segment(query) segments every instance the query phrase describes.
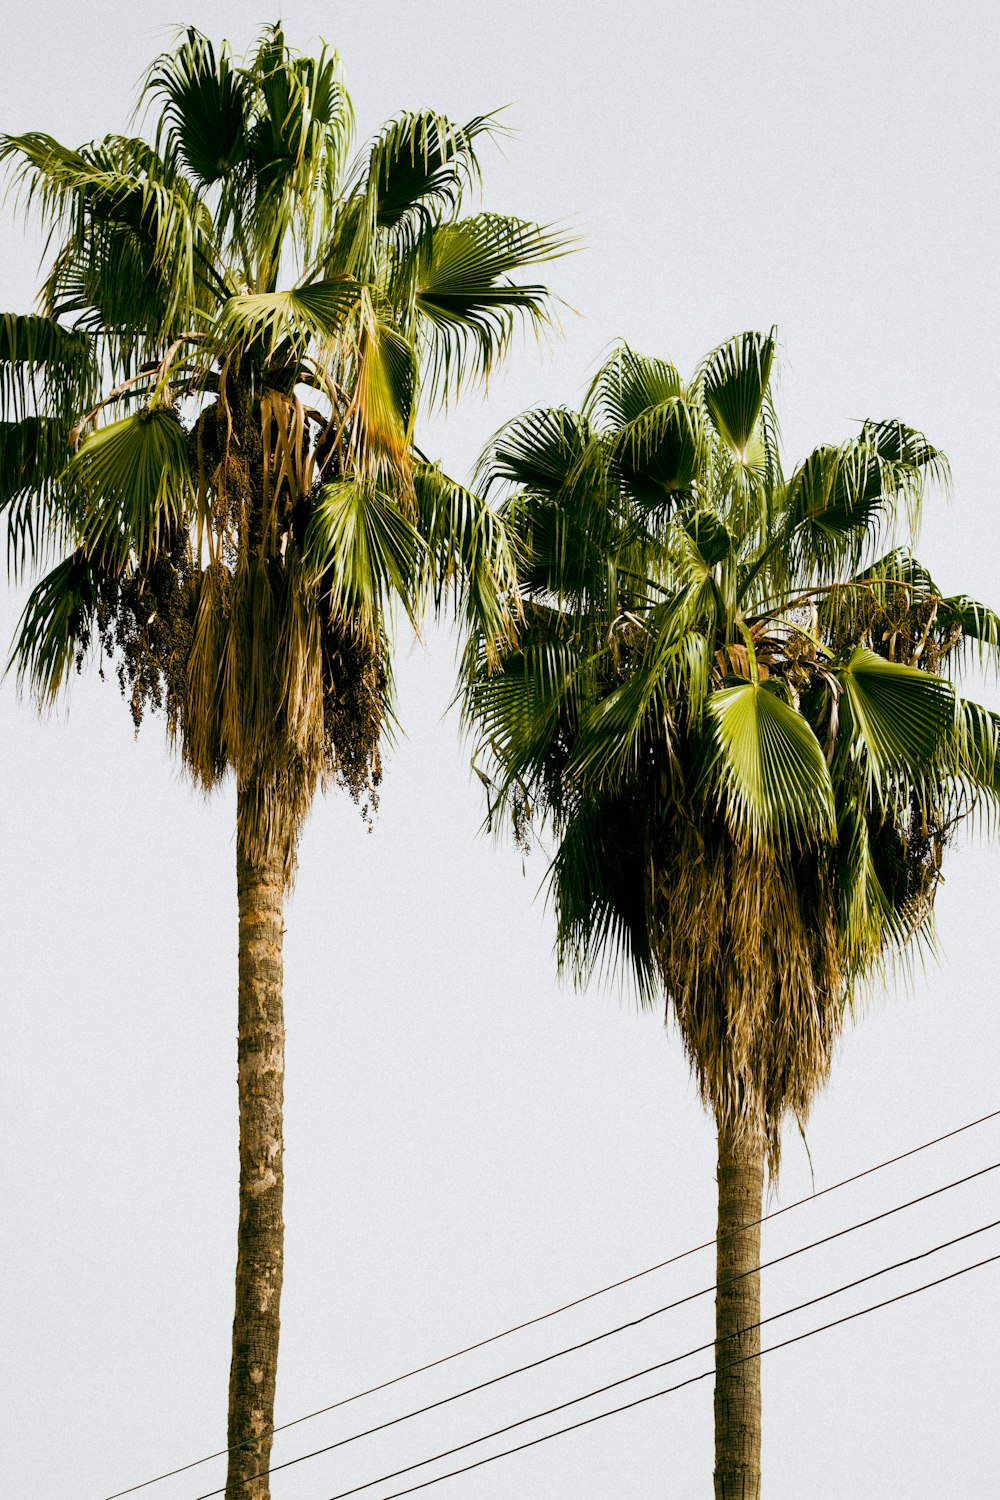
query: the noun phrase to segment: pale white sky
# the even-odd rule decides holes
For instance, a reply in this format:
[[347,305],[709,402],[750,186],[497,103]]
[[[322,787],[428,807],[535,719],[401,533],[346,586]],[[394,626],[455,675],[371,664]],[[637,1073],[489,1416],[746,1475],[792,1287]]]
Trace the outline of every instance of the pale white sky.
[[[460,119],[507,102],[519,135],[486,162],[489,206],[578,223],[588,248],[549,275],[571,310],[552,350],[520,349],[489,398],[427,428],[425,445],[462,473],[496,425],[532,402],[576,402],[599,355],[617,335],[690,369],[711,345],[745,326],[780,326],[783,432],[790,459],[866,417],[897,416],[923,428],[952,458],[955,500],[929,509],[920,552],[942,584],[1000,602],[996,514],[998,146],[996,11],[979,3],[527,3],[482,7],[445,0],[317,6],[289,0],[283,15],[294,45],[322,35],[342,52],[363,135],[398,108],[436,107]],[[370,835],[343,798],[315,808],[287,916],[287,1262],[277,1416],[282,1421],[707,1239],[714,1230],[714,1144],[674,1038],[612,991],[575,994],[555,980],[550,920],[535,895],[545,867],[476,836],[483,809],[449,705],[454,645],[432,629],[399,659],[403,740],[389,763],[380,818]],[[236,1214],[235,917],[231,794],[205,804],[179,777],[152,722],[136,741],[115,684],[89,672],[49,723],[0,688],[2,875],[2,1292],[0,1493],[93,1500],[224,1442]],[[978,1500],[996,1493],[997,1267],[782,1352],[764,1363],[767,1500]],[[1000,873],[995,851],[954,849],[939,907],[942,961],[851,1029],[808,1132],[818,1187],[999,1105],[996,928]],[[245,45],[264,16],[236,3],[38,3],[7,13],[0,59],[0,130],[44,129],[72,144],[125,127],[136,80],[179,19]],[[711,1380],[426,1492],[460,1500],[640,1500],[711,1495]],[[588,1354],[276,1477],[274,1500],[315,1500],[711,1338],[708,1299]],[[465,1362],[278,1438],[277,1462],[710,1283],[713,1257],[704,1255]],[[765,1315],[1000,1215],[998,1180],[993,1176],[767,1275]],[[770,1256],[998,1159],[996,1124],[781,1220],[764,1234]],[[775,1340],[1000,1249],[998,1232],[776,1326]],[[6,211],[0,221],[0,305],[23,310],[34,293],[36,252]],[[188,1500],[222,1481],[218,1463],[145,1493]],[[809,1190],[805,1151],[790,1137],[779,1202]],[[702,1356],[624,1392],[639,1395],[711,1364]],[[19,599],[0,604],[0,639],[10,641]]]

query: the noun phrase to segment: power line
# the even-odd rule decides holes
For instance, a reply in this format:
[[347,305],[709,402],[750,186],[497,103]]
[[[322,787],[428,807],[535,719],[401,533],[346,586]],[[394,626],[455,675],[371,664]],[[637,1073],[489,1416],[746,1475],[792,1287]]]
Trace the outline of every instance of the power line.
[[[289,1421],[272,1427],[272,1435],[284,1431],[377,1393],[561,1314],[618,1288],[645,1277],[715,1245],[718,1238],[713,1238],[641,1270],[471,1344]],[[793,1202],[741,1227],[739,1232],[776,1218],[874,1174],[981,1125],[1000,1117],[1000,1109],[997,1109]],[[248,1444],[244,1442],[221,1449],[107,1496],[103,1500],[117,1500],[228,1454]]]
[[[395,1500],[584,1427],[673,1393],[727,1369],[731,1369],[908,1298],[1000,1260],[999,1253],[980,1261],[770,1346],[756,1354],[741,1357],[709,1369],[676,1384],[517,1445],[464,1466],[384,1496],[380,1500]],[[398,1477],[530,1422],[555,1413],[634,1379],[714,1346],[707,1344],[630,1376],[486,1434],[421,1461],[331,1496],[328,1500],[344,1500],[376,1485]],[[739,1330],[736,1336],[802,1309],[973,1236],[1000,1225],[998,1220],[874,1273]]]
[[[430,1412],[638,1326],[654,1318],[717,1291],[717,1282],[709,1285],[617,1326],[488,1379],[336,1441],[279,1463],[245,1478],[242,1483],[276,1473],[312,1458],[336,1450]],[[999,1161],[963,1177],[757,1265],[721,1284],[728,1286],[741,1279],[768,1269],[926,1201],[997,1170],[1000,1166]],[[225,1493],[225,1485],[198,1496],[195,1500],[211,1500]]]

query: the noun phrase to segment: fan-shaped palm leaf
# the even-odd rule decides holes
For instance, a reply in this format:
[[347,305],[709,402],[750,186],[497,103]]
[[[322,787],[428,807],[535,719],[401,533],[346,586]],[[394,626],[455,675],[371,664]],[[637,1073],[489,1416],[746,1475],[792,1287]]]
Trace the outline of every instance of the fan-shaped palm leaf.
[[166,531],[184,524],[193,497],[186,434],[173,409],[158,407],[131,414],[95,430],[85,439],[65,470],[63,481],[69,494],[75,497],[77,531],[85,554],[110,574],[123,572],[133,555],[144,565],[162,545]]
[[280,344],[287,343],[287,353],[301,360],[314,341],[325,341],[343,334],[350,315],[358,309],[362,294],[361,285],[352,278],[346,277],[312,282],[288,291],[241,294],[228,299],[221,308],[216,338],[220,347],[248,347],[259,340],[268,357],[273,356]]
[[423,544],[415,527],[394,502],[392,496],[370,484],[353,480],[324,485],[318,494],[305,544],[305,556],[311,573],[328,589],[333,610],[347,617],[357,617],[367,629],[373,629],[395,596],[413,618],[412,586]]
[[717,432],[741,463],[750,464],[750,444],[756,433],[768,395],[774,355],[774,330],[767,336],[752,332],[746,333],[721,346],[710,355],[701,373],[700,382],[708,412]]
[[675,367],[668,362],[643,356],[622,343],[615,350],[597,374],[588,393],[585,408],[610,427],[619,428],[637,420],[647,411],[683,397],[685,393],[681,378]]
[[947,681],[912,667],[891,662],[864,647],[857,648],[846,665],[835,672],[843,691],[840,708],[842,753],[855,753],[858,746],[863,749],[872,786],[878,787],[884,778],[898,773],[911,774],[914,767],[930,767],[952,723],[954,712],[953,690]]
[[476,137],[496,130],[494,119],[480,115],[464,125],[457,125],[439,115],[428,112],[419,114],[405,113],[388,124],[373,144],[367,164],[367,182],[375,200],[375,219],[379,228],[400,230],[409,218],[409,240],[437,221],[442,214],[452,215],[459,209],[464,191],[479,181],[479,167],[475,150]]
[[416,304],[426,320],[431,389],[442,391],[455,388],[463,378],[484,379],[507,349],[519,320],[539,328],[551,318],[545,287],[512,282],[512,273],[568,252],[574,246],[575,238],[564,231],[490,214],[484,214],[435,228],[428,232],[425,267],[417,277]]
[[734,836],[770,847],[819,843],[832,836],[834,821],[833,788],[824,754],[809,724],[766,683],[752,682],[711,693],[705,702],[713,752],[706,775],[716,785]]
[[163,149],[167,158],[182,163],[189,175],[206,188],[229,176],[246,158],[247,81],[233,61],[229,47],[224,43],[217,53],[212,41],[192,27],[187,29],[184,41],[172,52],[161,55],[150,70],[144,90],[147,102],[160,101],[163,107],[158,119],[158,149]]

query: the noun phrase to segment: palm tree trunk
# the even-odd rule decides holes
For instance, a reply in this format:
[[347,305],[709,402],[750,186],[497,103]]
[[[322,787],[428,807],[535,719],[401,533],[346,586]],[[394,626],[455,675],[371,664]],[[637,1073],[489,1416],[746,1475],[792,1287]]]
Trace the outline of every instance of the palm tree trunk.
[[240,1182],[238,1249],[228,1420],[229,1462],[225,1500],[269,1500],[270,1488],[265,1472],[270,1462],[279,1335],[279,1308],[283,1267],[283,1161],[282,1121],[284,1058],[283,977],[282,951],[284,882],[281,866],[253,864],[238,843],[239,959],[238,1060]]
[[715,1423],[715,1500],[759,1500],[761,1443],[760,1340],[760,1292],[759,1281],[760,1235],[764,1173],[764,1145],[751,1134],[738,1134],[728,1127],[718,1128],[718,1232],[717,1251]]

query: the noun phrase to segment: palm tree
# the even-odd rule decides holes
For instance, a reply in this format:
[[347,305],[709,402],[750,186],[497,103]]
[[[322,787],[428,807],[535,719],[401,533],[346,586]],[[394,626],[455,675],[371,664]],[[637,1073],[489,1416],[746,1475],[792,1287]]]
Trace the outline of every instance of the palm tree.
[[487,641],[504,639],[511,563],[502,531],[479,501],[424,458],[413,439],[418,399],[442,400],[491,370],[522,321],[538,329],[550,315],[545,288],[516,279],[523,269],[568,249],[566,235],[540,225],[461,207],[479,181],[478,144],[496,130],[488,116],[458,126],[433,113],[400,115],[352,160],[352,111],[335,54],[296,55],[273,24],[243,61],[191,29],[150,68],[142,99],[153,126],[147,136],[114,136],[73,150],[40,133],[0,138],[24,211],[41,214],[53,252],[35,314],[0,319],[0,493],[17,568],[49,549],[51,566],[29,594],[14,652],[20,675],[42,700],[51,699],[92,647],[112,656],[135,719],[161,709],[188,772],[207,791],[235,773],[239,910],[240,1217],[229,1407],[229,1496],[267,1497],[282,1278],[283,905],[301,828],[318,786],[340,784],[365,809],[376,802],[382,737],[392,713],[389,634],[394,607],[414,620],[427,600],[468,612]]
[[782,472],[772,391],[773,337],[748,332],[712,352],[688,384],[670,364],[618,347],[595,378],[583,411],[533,410],[501,430],[480,462],[485,494],[504,494],[499,510],[519,559],[519,636],[494,670],[484,635],[469,643],[464,699],[495,794],[525,840],[533,818],[549,822],[557,843],[550,873],[560,963],[582,981],[600,964],[630,970],[646,1004],[667,1004],[718,1132],[718,1202],[715,1490],[720,1500],[758,1496],[760,1487],[759,1230],[765,1167],[778,1171],[781,1125],[789,1114],[802,1121],[825,1078],[849,1002],[863,982],[928,935],[943,846],[955,822],[975,805],[995,802],[996,719],[957,697],[945,675],[971,642],[986,650],[1000,645],[999,617],[965,597],[944,597],[907,549],[884,550],[887,530],[913,525],[929,480],[947,480],[946,460],[918,433],[896,421],[866,422],[848,443],[818,448],[786,478]]

